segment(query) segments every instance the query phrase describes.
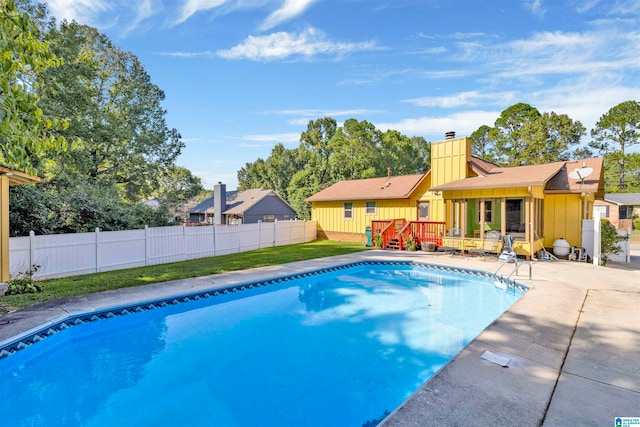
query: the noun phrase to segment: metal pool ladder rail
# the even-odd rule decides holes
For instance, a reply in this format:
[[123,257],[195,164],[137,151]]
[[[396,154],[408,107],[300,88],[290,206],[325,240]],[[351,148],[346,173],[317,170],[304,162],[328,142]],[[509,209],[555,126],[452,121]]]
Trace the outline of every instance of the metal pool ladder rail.
[[498,272],[507,264],[511,263],[513,261],[514,265],[514,269],[511,271],[507,277],[509,280],[514,273],[518,274],[518,271],[521,265],[526,264],[529,268],[529,280],[533,279],[532,278],[532,268],[533,262],[529,261],[521,260],[514,254],[513,256],[509,256],[504,258],[501,263],[497,270],[494,272],[494,276],[497,276]]

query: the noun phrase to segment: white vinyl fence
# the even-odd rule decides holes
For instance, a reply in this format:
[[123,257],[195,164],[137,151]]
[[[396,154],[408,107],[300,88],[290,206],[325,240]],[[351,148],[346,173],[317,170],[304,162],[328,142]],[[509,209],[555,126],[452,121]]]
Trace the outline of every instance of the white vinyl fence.
[[246,224],[230,226],[221,225],[197,226],[146,227],[140,230],[112,231],[99,231],[83,233],[36,236],[32,231],[31,236],[10,238],[10,276],[14,277],[35,265],[40,266],[35,278],[42,279],[69,276],[158,264],[243,252],[261,248],[301,243],[317,240],[316,221],[300,221],[294,220],[269,223]]
[[[593,260],[594,264],[599,265],[602,255],[600,252],[601,241],[600,214],[594,211],[594,219],[590,220],[582,220],[582,241],[587,253]],[[621,251],[617,254],[608,254],[608,260],[616,262],[627,263],[631,263],[631,249],[630,238],[631,229],[626,230],[616,230],[619,235],[628,237],[627,239],[619,244]]]

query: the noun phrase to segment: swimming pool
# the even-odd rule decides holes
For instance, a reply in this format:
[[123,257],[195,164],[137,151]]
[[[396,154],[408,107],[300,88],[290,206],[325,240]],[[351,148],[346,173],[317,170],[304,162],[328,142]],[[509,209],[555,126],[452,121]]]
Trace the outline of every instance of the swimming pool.
[[237,286],[233,288],[78,315],[0,347],[0,415],[5,425],[218,425],[222,426],[271,425],[373,425],[396,407],[525,292],[513,282],[497,287],[489,274],[418,263],[365,261],[297,275]]

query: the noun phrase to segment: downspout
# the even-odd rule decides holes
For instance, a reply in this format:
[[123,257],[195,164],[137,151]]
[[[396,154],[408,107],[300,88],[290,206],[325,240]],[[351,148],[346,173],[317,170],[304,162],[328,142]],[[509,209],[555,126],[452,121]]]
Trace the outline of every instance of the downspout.
[[583,247],[584,246],[582,242],[582,225],[584,220],[588,218],[588,213],[586,207],[587,200],[586,199],[586,193],[582,192],[580,196],[581,200],[581,215],[580,228],[580,232],[579,234],[580,238],[579,247]]
[[534,234],[535,226],[534,222],[536,217],[535,216],[535,201],[531,185],[530,187],[529,185],[528,190],[530,201],[530,216],[529,233],[530,255],[530,260],[534,259],[534,240],[535,242]]

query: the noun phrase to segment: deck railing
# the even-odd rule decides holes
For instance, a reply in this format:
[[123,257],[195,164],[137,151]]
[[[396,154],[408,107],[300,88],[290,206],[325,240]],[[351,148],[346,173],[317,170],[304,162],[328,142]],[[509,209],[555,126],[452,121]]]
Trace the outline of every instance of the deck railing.
[[407,242],[411,236],[417,245],[420,245],[424,242],[433,242],[437,247],[442,246],[442,239],[445,233],[445,222],[421,221],[409,221],[404,226],[400,232],[403,242]]
[[423,242],[433,242],[438,246],[442,246],[442,241],[445,231],[445,222],[421,221],[407,221],[404,219],[392,219],[390,220],[373,220],[371,223],[371,229],[375,244],[377,238],[382,248],[386,248],[392,240],[396,240],[400,250],[404,249],[411,235],[418,246]]
[[[371,228],[374,244],[380,244],[382,248],[386,248],[389,243],[396,237],[396,233],[400,230],[406,221],[405,219],[394,219],[390,220],[372,220],[371,224]],[[380,238],[379,242],[375,241]]]

